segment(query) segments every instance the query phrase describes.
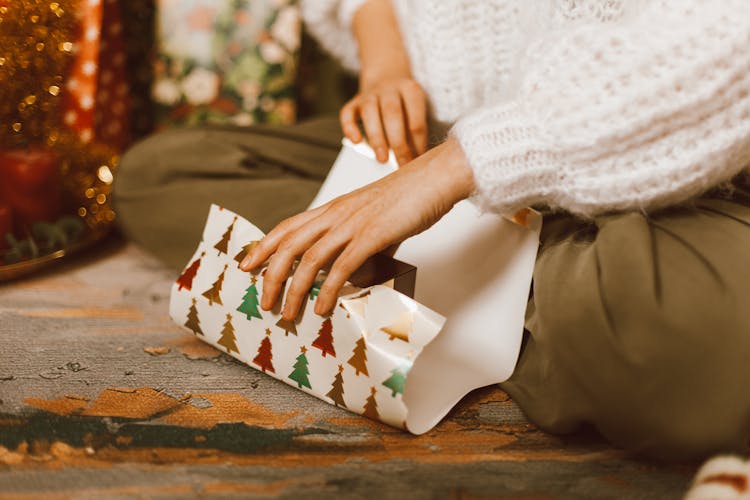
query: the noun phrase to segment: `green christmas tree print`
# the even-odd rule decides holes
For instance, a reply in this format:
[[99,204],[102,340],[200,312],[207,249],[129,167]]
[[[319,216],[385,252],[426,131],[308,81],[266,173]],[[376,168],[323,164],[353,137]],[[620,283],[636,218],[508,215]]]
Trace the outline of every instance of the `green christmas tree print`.
[[247,317],[248,321],[254,317],[260,319],[262,319],[259,309],[259,304],[258,291],[256,287],[256,278],[253,276],[251,285],[246,289],[246,293],[243,298],[243,301],[237,309],[237,311],[244,313]]
[[311,390],[311,387],[308,376],[309,375],[308,362],[306,355],[307,350],[305,346],[300,347],[301,354],[296,358],[296,362],[293,366],[294,369],[288,377],[298,383],[298,388],[306,387]]
[[411,366],[405,366],[401,367],[398,367],[391,370],[391,376],[381,384],[392,390],[392,397],[396,397],[397,394],[403,394],[406,381],[406,376]]
[[309,295],[309,300],[312,301],[316,299],[319,294],[321,285],[319,283],[315,283],[311,289]]

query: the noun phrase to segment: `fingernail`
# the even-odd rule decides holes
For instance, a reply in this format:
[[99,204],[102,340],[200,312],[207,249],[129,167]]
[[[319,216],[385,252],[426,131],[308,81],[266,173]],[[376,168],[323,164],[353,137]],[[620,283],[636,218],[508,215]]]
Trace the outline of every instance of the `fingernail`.
[[244,270],[248,270],[250,265],[252,261],[252,254],[248,253],[244,258],[240,264],[240,268]]
[[382,148],[378,148],[377,151],[376,155],[379,161],[383,162],[387,160],[388,156],[387,152],[386,150]]

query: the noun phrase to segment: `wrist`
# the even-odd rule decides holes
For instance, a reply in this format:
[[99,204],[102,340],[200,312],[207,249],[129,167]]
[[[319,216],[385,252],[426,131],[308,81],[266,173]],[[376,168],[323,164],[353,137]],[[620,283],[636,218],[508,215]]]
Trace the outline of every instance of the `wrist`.
[[441,162],[444,168],[450,172],[450,179],[453,187],[452,191],[456,202],[467,198],[473,194],[476,189],[476,185],[473,171],[469,163],[468,159],[458,141],[453,138],[450,138],[438,147],[441,149]]
[[360,63],[360,86],[361,90],[367,90],[388,79],[411,78],[410,62],[400,32],[397,19],[390,0],[368,0],[361,5],[353,15],[352,24],[352,29],[357,40]]
[[387,63],[381,64],[373,63],[367,64],[363,64],[359,76],[360,90],[365,91],[370,89],[385,81],[392,80],[413,79],[408,61],[405,57],[400,57],[393,55]]
[[467,158],[458,142],[450,137],[447,141],[429,151],[421,157],[425,162],[417,160],[406,166],[407,169],[411,165],[421,165],[425,170],[422,175],[436,181],[430,185],[441,193],[441,198],[452,205],[472,195],[476,189],[474,175]]

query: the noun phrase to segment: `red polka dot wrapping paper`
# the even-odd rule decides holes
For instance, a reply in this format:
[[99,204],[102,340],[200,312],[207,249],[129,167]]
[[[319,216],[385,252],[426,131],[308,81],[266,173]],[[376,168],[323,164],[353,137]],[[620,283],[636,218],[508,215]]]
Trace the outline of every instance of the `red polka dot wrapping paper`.
[[105,143],[120,151],[128,144],[130,137],[129,113],[130,109],[130,89],[126,67],[127,59],[120,6],[118,0],[81,0],[78,13],[80,25],[78,39],[75,43],[75,58],[65,84],[66,96],[63,107],[63,122],[77,134],[84,144],[96,141]]

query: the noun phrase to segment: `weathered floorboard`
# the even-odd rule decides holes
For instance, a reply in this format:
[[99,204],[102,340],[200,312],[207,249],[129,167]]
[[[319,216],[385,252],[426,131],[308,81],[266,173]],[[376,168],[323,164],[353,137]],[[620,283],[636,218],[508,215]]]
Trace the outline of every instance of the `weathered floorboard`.
[[472,392],[435,430],[417,437],[345,412],[236,362],[174,326],[167,314],[168,294],[174,275],[131,245],[116,244],[35,279],[0,286],[0,495],[14,498],[143,497],[169,498],[195,494],[244,497],[367,498],[680,498],[695,467],[691,465],[667,465],[639,460],[610,447],[592,432],[565,437],[549,436],[528,423],[516,405],[497,387]]

